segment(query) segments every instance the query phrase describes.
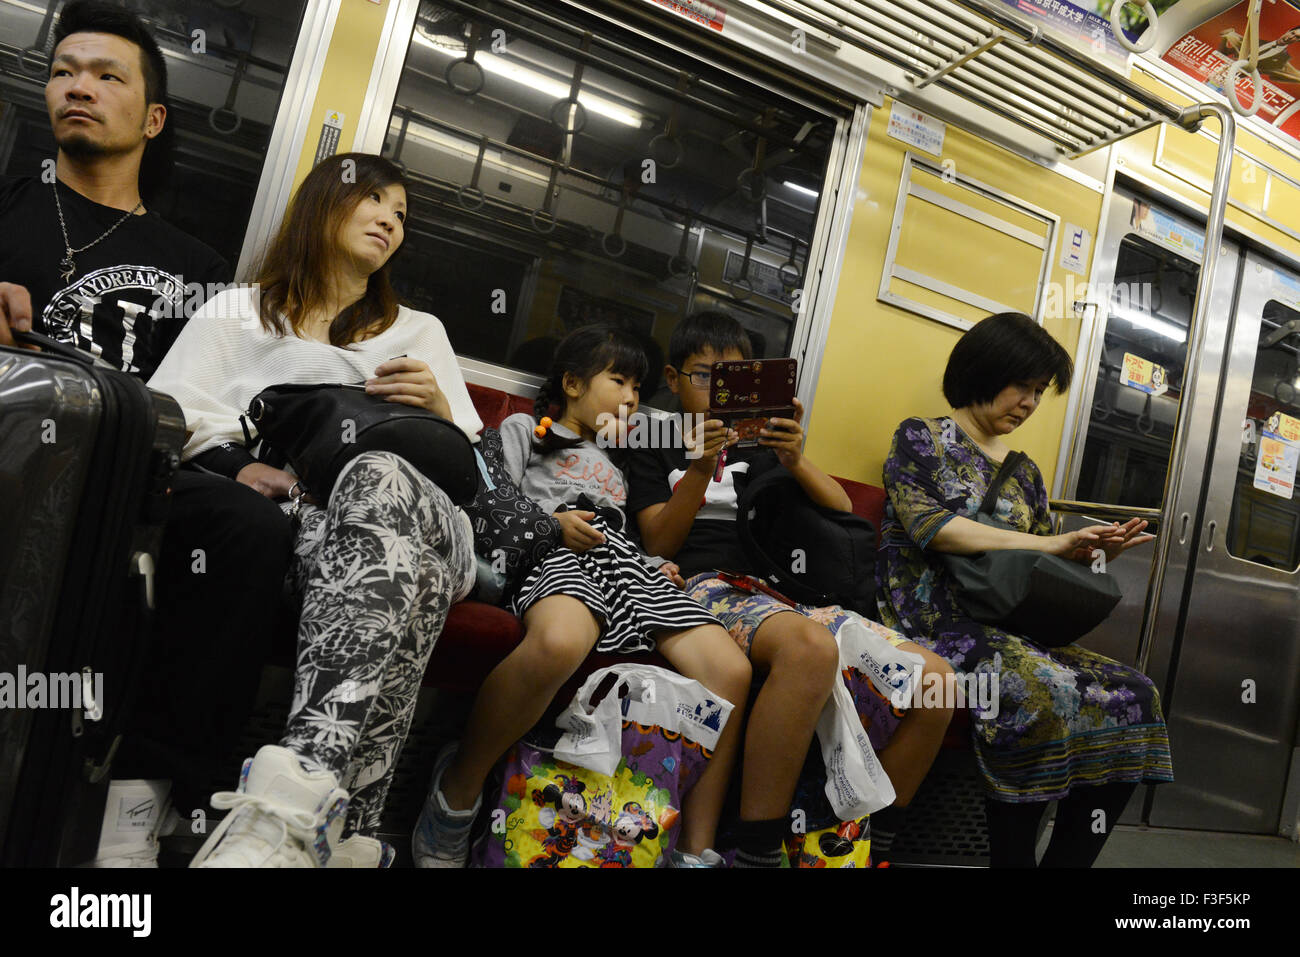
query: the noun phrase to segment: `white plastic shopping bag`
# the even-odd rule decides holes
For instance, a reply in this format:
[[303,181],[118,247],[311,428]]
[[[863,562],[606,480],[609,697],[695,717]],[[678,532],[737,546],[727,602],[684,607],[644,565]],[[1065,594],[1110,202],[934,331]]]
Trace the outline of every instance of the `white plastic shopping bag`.
[[[817,734],[826,770],[825,794],[840,820],[855,820],[891,805],[895,798],[895,791],[876,755],[856,710],[852,696],[843,681],[837,681],[818,721]],[[913,681],[919,680],[918,666],[923,666],[924,658],[895,647],[866,620],[852,614],[835,633],[841,669],[852,668],[867,676],[880,692],[896,702],[910,700]]]
[[878,630],[884,628],[850,611],[850,616],[837,631],[835,636],[840,653],[840,668],[852,667],[868,677],[877,690],[897,707],[907,708],[912,700],[914,684],[919,681],[925,661],[921,656],[895,646]]
[[876,756],[858,717],[850,694],[841,681],[837,681],[819,719],[816,730],[826,771],[825,793],[837,817],[844,821],[855,820],[891,805],[896,797],[892,784]]
[[[622,722],[624,718],[645,726],[656,726],[680,735],[710,751],[716,747],[718,738],[733,708],[733,704],[713,694],[697,681],[656,666],[629,664],[618,664],[594,672],[581,687],[570,704],[557,718],[556,725],[564,731],[553,752],[557,759],[606,775],[613,775],[622,756]],[[614,685],[593,708],[588,703],[599,685],[611,674],[616,676]]]

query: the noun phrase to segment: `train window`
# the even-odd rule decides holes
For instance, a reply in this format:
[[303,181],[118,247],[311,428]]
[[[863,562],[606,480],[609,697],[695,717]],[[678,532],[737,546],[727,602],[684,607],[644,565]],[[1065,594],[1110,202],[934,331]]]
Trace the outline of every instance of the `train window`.
[[[306,0],[245,0],[218,4],[185,0],[164,4],[134,0],[123,4],[138,13],[155,35],[167,61],[170,102],[167,125],[174,138],[172,171],[166,179],[158,178],[148,165],[141,175],[148,208],[219,251],[233,268],[238,261],[278,108],[306,9]],[[42,92],[49,72],[48,52],[62,0],[39,2],[0,1],[0,88],[0,173],[25,176],[40,174],[43,161],[57,153]]]
[[396,286],[408,301],[441,317],[459,356],[526,373],[544,372],[557,341],[576,326],[603,319],[618,322],[641,336],[651,357],[652,382],[643,384],[642,397],[653,398],[673,327],[690,311],[712,307],[729,312],[751,331],[759,355],[788,355],[800,314],[801,292],[838,118],[649,38],[566,6],[562,19],[538,3],[421,2],[383,143],[383,153],[406,166],[414,183],[405,253],[394,265]]
[[1076,495],[1082,500],[1135,507],[1160,508],[1167,473],[1188,348],[1187,333],[1193,312],[1199,269],[1197,264],[1141,236],[1129,234],[1121,242],[1112,297],[1099,364]]
[[1295,570],[1300,564],[1300,504],[1294,496],[1295,436],[1300,427],[1300,311],[1273,300],[1265,306],[1253,373],[1227,537],[1231,555],[1276,568]]

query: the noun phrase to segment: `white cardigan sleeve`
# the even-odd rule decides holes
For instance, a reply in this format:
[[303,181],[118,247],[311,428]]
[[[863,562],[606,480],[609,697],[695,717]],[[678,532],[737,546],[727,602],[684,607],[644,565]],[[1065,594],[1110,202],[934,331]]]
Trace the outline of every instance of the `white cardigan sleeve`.
[[148,383],[150,388],[169,394],[178,402],[184,413],[188,435],[182,456],[185,461],[206,450],[227,442],[243,445],[245,437],[238,418],[258,389],[248,379],[240,361],[241,346],[247,348],[254,336],[250,335],[249,323],[258,322],[248,302],[248,292],[236,289],[222,292],[205,303],[187,323]]

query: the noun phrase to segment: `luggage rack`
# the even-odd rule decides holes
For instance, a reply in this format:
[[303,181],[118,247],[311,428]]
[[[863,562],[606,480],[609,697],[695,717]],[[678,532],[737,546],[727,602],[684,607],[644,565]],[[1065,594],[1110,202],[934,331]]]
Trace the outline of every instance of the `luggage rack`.
[[904,71],[908,83],[918,91],[935,84],[1052,142],[1059,154],[1074,159],[1165,121],[1184,127],[1198,125],[1200,120],[1035,25],[1028,24],[1010,8],[994,0],[765,0],[767,5]]

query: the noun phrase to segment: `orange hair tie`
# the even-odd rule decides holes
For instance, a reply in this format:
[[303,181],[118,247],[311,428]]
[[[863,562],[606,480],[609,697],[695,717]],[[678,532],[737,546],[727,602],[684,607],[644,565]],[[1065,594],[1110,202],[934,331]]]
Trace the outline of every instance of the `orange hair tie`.
[[535,427],[533,431],[539,439],[544,437],[549,428],[554,424],[551,417],[543,416],[538,426]]

